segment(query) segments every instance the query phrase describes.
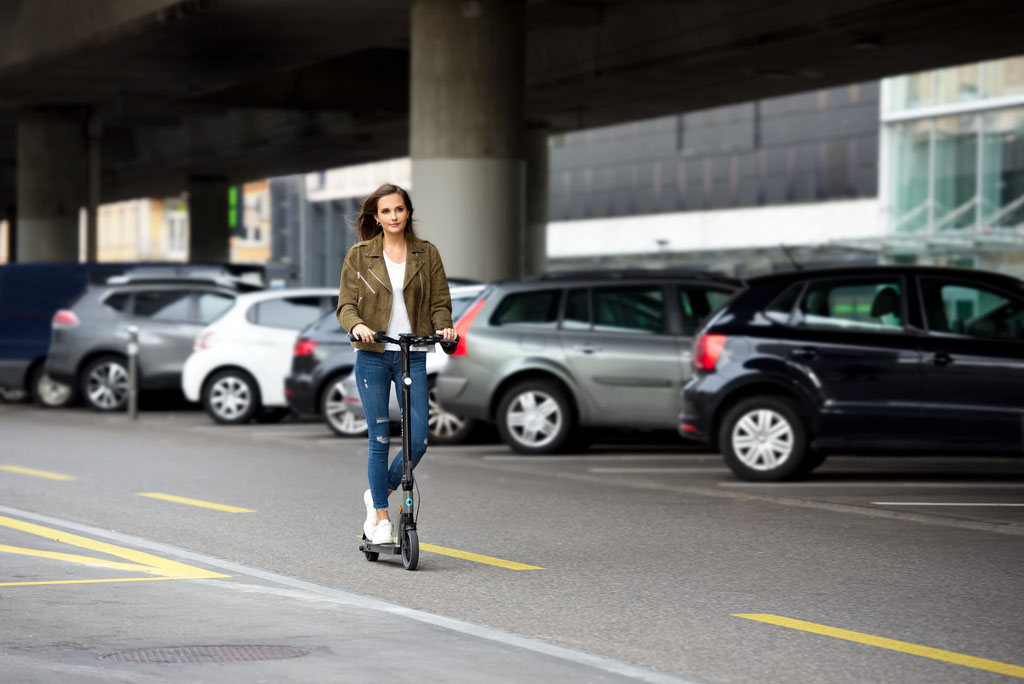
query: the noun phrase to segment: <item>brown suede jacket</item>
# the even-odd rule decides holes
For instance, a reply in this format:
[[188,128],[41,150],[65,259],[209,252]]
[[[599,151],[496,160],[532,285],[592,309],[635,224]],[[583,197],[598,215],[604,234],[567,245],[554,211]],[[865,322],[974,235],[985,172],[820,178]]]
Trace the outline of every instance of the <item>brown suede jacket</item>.
[[[385,331],[390,319],[393,300],[391,285],[383,255],[383,232],[371,239],[355,244],[349,251],[343,264],[336,317],[347,332],[362,322],[375,332]],[[437,330],[453,327],[450,296],[445,271],[437,248],[429,242],[407,235],[407,251],[403,293],[413,333],[420,335],[432,335]],[[358,350],[384,352],[384,343],[351,342]]]

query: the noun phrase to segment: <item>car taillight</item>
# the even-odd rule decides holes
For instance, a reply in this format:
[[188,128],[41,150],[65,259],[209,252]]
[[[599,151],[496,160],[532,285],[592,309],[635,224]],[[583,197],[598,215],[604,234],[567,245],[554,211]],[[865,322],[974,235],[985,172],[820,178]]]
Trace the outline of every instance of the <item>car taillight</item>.
[[52,319],[52,327],[62,328],[78,326],[80,322],[77,316],[72,311],[65,309],[61,309],[55,313]]
[[699,336],[695,345],[693,359],[693,364],[696,369],[706,371],[713,371],[723,349],[726,341],[726,335],[704,334]]
[[466,342],[467,334],[475,318],[486,302],[486,299],[480,299],[467,310],[459,319],[455,324],[455,328],[456,332],[459,336],[459,341],[455,350],[451,356],[463,356],[467,354]]
[[205,332],[198,335],[194,343],[193,352],[197,352],[201,350],[209,348],[212,346],[213,336],[214,336],[213,332]]
[[318,343],[314,340],[308,339],[300,339],[295,342],[293,353],[293,357],[312,355]]

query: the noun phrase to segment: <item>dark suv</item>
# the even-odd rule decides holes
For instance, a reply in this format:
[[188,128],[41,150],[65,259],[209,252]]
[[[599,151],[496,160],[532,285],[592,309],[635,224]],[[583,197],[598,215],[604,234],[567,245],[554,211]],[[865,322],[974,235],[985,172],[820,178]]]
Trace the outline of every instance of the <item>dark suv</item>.
[[1021,454],[1024,441],[1024,282],[1006,275],[949,268],[905,267],[867,267],[779,274],[750,280],[749,287],[710,319],[695,342],[693,378],[684,386],[680,433],[718,446],[732,471],[743,479],[768,481],[799,477],[821,464],[828,453],[869,451],[1004,452]]
[[435,382],[436,397],[448,410],[472,418],[496,422],[504,441],[518,452],[532,454],[551,453],[572,442],[581,445],[587,434],[581,429],[588,426],[649,429],[675,427],[679,409],[679,390],[690,374],[690,353],[694,333],[702,321],[740,287],[740,281],[701,272],[639,270],[552,273],[521,281],[496,284],[489,288],[455,324],[462,340]]

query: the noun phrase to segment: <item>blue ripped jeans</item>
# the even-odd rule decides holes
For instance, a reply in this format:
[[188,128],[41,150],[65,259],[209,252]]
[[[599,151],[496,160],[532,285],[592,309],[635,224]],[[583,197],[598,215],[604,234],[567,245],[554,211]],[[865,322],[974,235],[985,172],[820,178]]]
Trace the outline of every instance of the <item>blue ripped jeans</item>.
[[[400,405],[402,376],[400,351],[375,352],[358,350],[356,354],[355,375],[363,408],[367,422],[369,445],[367,472],[374,508],[387,510],[388,506],[387,491],[399,489],[403,472],[403,455],[401,449],[388,468],[390,443],[389,401],[393,382]],[[428,433],[429,401],[425,363],[426,352],[410,352],[411,402],[411,439],[413,468],[419,463],[427,449]]]

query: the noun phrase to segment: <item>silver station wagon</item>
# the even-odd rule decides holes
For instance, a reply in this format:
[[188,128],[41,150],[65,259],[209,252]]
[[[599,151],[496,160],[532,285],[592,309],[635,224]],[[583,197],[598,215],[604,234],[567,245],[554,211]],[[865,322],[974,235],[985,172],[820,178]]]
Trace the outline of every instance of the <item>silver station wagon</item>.
[[551,454],[571,444],[587,443],[587,427],[676,429],[681,387],[691,374],[693,336],[703,320],[742,287],[740,281],[701,271],[621,271],[549,273],[522,281],[497,284],[489,287],[455,324],[462,340],[434,385],[438,400],[450,411],[473,418],[495,422],[504,441],[516,451],[528,454]]

